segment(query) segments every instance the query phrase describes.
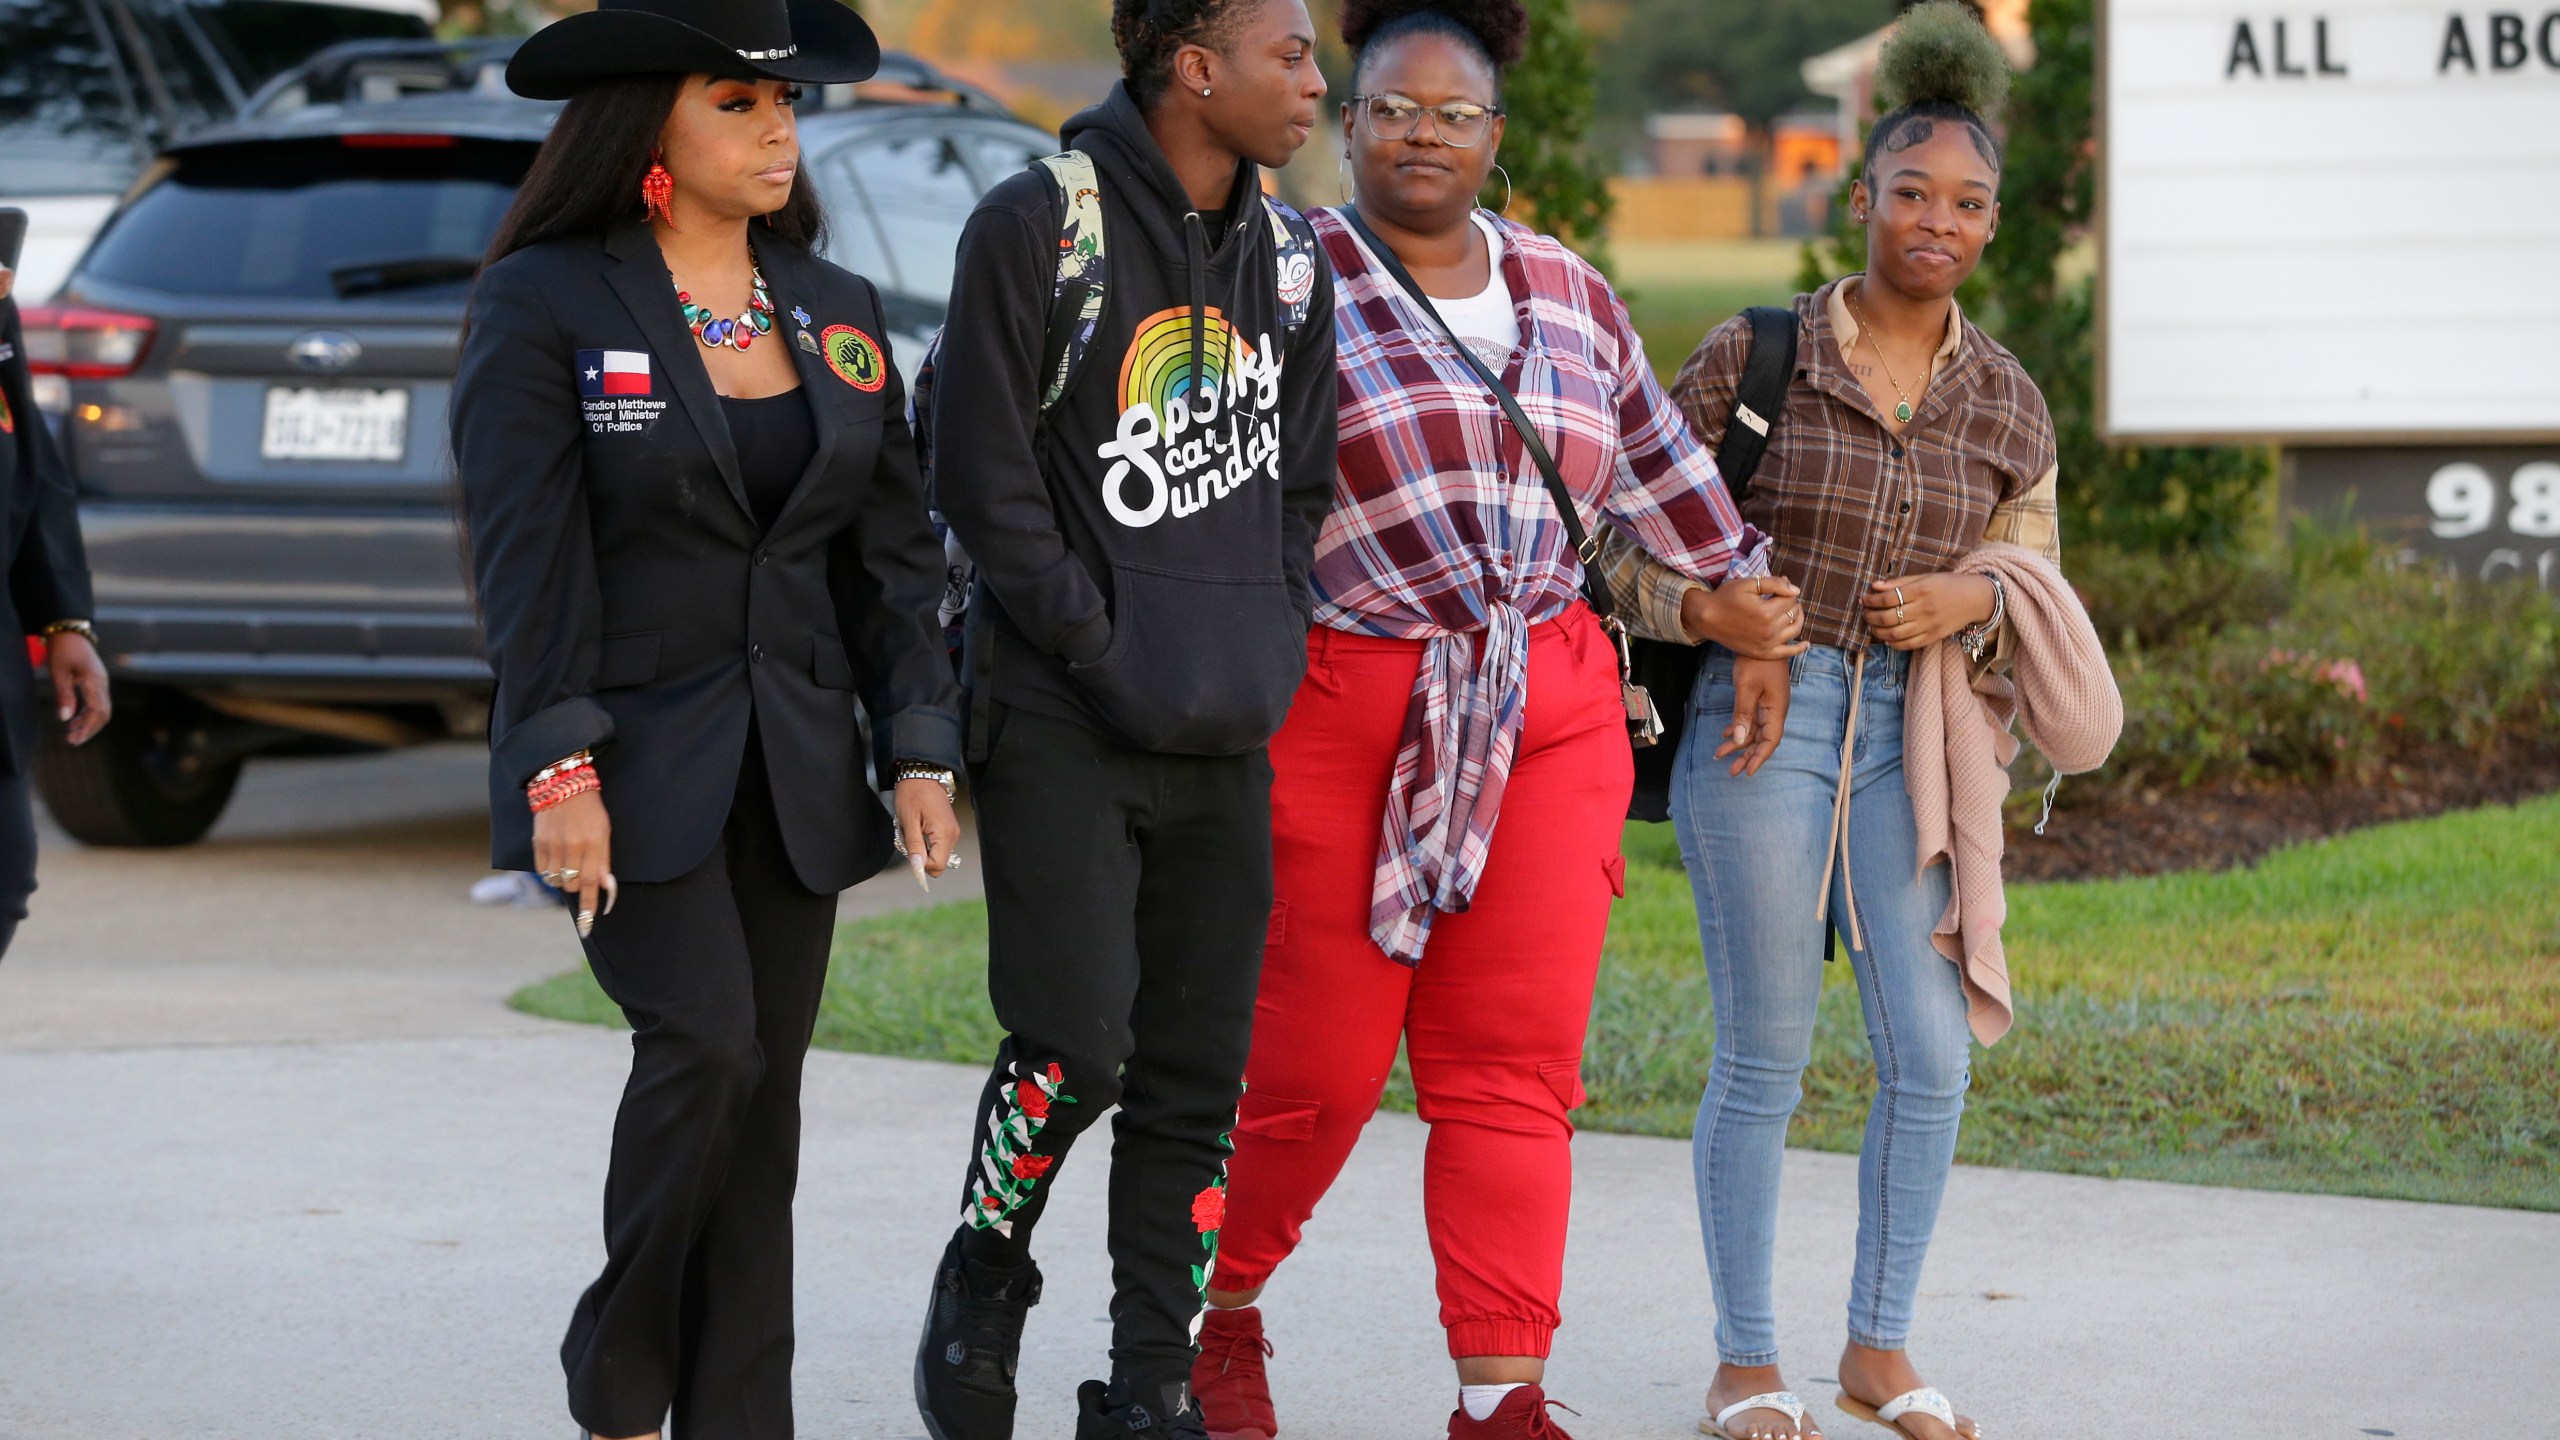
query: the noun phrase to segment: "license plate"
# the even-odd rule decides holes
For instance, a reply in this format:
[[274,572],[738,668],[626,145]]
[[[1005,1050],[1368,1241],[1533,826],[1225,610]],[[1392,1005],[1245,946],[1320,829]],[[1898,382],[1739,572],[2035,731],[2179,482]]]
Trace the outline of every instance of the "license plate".
[[333,389],[271,387],[267,390],[261,450],[264,459],[399,463],[405,458],[409,397],[407,390]]

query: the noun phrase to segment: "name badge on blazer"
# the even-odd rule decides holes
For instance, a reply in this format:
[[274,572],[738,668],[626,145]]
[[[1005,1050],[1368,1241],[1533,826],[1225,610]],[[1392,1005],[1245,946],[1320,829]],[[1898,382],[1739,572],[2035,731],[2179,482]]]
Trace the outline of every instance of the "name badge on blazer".
[[592,436],[644,435],[651,431],[670,403],[656,394],[659,381],[649,352],[611,349],[583,349],[577,352],[577,373],[582,411]]

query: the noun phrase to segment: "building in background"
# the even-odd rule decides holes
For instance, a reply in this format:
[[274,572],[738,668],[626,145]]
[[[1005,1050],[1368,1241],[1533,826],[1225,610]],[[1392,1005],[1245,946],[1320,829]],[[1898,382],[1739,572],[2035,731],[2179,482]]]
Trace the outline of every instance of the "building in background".
[[1806,236],[1827,228],[1830,199],[1841,162],[1838,129],[1829,112],[1807,111],[1782,116],[1772,123],[1765,145],[1757,144],[1742,116],[1721,112],[1658,114],[1647,119],[1641,173],[1622,176],[1611,183],[1617,206],[1611,233],[1614,240],[1644,243]]

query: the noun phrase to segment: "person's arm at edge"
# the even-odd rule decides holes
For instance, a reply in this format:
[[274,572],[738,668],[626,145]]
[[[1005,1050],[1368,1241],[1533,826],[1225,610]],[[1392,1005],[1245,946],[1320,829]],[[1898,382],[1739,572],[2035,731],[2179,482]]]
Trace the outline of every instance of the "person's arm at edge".
[[522,785],[544,766],[611,740],[615,723],[591,692],[601,652],[602,605],[584,482],[580,399],[573,386],[572,356],[535,278],[503,261],[484,272],[472,298],[468,333],[453,393],[453,446],[487,651],[499,681],[489,743],[510,783]]
[[[31,466],[33,512],[9,564],[9,589],[21,623],[34,629],[65,619],[94,619],[91,585],[79,528],[76,484],[41,412],[16,417]],[[20,358],[25,353],[16,304],[0,301],[5,306],[6,328],[0,335]]]
[[[878,458],[851,527],[836,538],[830,568],[839,628],[866,688],[876,695],[875,721],[888,727],[893,758],[919,761],[956,772],[962,768],[958,691],[937,615],[944,579],[944,551],[930,523],[912,436],[907,423],[903,378],[891,357],[887,365],[888,383]],[[864,279],[874,317],[882,315],[876,286]]]

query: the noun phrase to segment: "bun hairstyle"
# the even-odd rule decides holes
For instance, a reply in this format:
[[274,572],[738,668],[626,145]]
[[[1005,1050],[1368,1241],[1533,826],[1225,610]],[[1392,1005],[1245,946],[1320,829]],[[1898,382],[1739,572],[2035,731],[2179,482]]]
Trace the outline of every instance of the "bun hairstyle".
[[1174,57],[1185,44],[1198,44],[1217,50],[1229,43],[1236,23],[1262,0],[1113,0],[1111,25],[1114,41],[1133,95],[1141,107],[1152,107],[1170,82]]
[[1965,124],[1976,149],[1997,175],[2003,166],[2000,148],[1990,126],[2004,108],[2011,80],[2007,56],[1970,8],[1956,0],[1927,0],[1906,12],[1880,53],[1874,78],[1876,104],[1890,109],[1870,131],[1860,170],[1872,186],[1877,155],[1909,148],[1930,138],[1939,121]]
[[1371,55],[1403,39],[1430,33],[1457,40],[1480,55],[1495,75],[1498,99],[1501,72],[1521,58],[1527,45],[1529,19],[1521,0],[1343,0],[1339,25],[1345,41],[1355,52],[1353,80],[1355,91]]

